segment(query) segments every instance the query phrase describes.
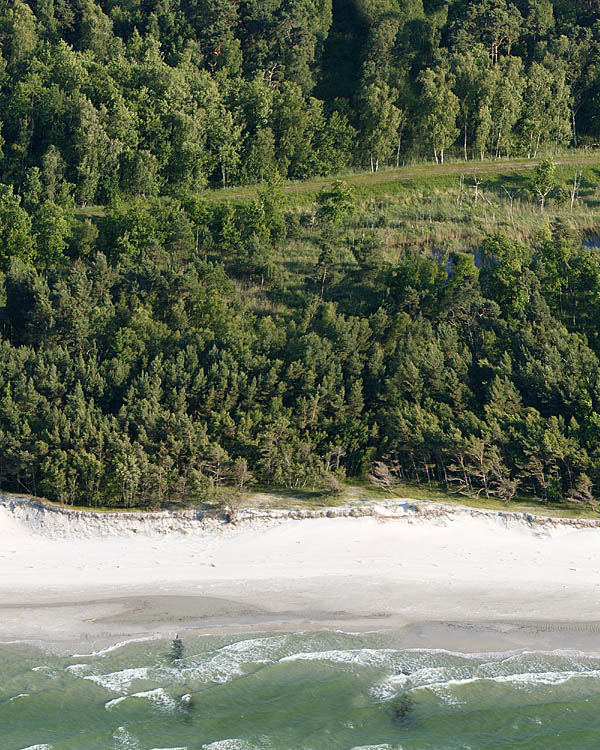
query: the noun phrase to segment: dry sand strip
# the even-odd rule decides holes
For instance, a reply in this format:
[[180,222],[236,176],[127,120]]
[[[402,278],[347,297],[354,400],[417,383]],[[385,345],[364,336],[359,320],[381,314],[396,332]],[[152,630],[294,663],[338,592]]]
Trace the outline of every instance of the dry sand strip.
[[280,514],[253,516],[237,524],[225,524],[169,514],[95,516],[49,510],[39,503],[0,498],[0,641],[28,640],[67,650],[78,644],[96,647],[124,639],[188,629],[203,633],[285,629],[339,628],[344,630],[405,629],[408,644],[479,650],[497,647],[574,647],[600,652],[600,528],[592,523],[581,529],[571,523],[537,522],[519,515],[444,508],[425,512],[407,502],[370,507],[370,516],[292,519]]

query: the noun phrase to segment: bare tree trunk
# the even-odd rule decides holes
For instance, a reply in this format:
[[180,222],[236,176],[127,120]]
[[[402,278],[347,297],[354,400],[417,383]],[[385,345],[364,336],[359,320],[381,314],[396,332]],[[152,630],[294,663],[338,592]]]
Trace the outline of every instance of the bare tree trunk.
[[573,210],[575,201],[578,199],[579,195],[580,187],[582,176],[582,171],[576,171],[574,178],[572,187],[570,192],[570,196],[571,200],[570,203],[571,211]]
[[415,481],[419,484],[420,484],[420,478],[418,470],[415,461],[414,457],[414,453],[411,452],[411,461],[413,469]]
[[479,187],[482,181],[477,178],[478,177],[473,177],[474,183],[475,194],[474,195],[474,204],[477,205],[479,196]]
[[322,276],[321,285],[321,292],[320,296],[322,301],[324,298],[324,294],[327,277],[328,277],[327,268],[324,268]]

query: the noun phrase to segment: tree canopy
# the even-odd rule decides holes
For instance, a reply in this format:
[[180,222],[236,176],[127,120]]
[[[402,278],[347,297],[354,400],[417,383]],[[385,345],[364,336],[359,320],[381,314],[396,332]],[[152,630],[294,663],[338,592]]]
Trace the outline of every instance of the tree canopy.
[[[553,221],[552,207],[569,199],[552,155],[565,146],[594,144],[599,136],[599,4],[558,0],[271,0],[0,0],[0,486],[70,503],[128,506],[208,500],[221,485],[336,488],[344,476],[440,483],[448,489],[511,499],[518,490],[556,501],[591,503],[600,490],[600,256],[563,222]],[[462,181],[452,210],[458,212],[462,233],[454,243],[413,242],[416,223],[393,217],[388,196],[365,197],[341,180],[330,180],[309,205],[286,201],[281,181],[401,163],[402,159],[495,158],[519,154],[541,160],[527,189],[541,232],[519,231],[512,192],[506,222],[495,221],[496,208],[476,178],[472,199]],[[260,182],[252,201],[211,201],[202,190]],[[420,193],[421,226],[443,222],[449,204]],[[594,181],[579,172],[572,183],[571,210]],[[467,239],[476,231],[483,240],[474,248]]]
[[556,0],[450,0],[445,3],[393,0],[372,3],[361,0],[299,0],[295,3],[222,0],[126,2],[111,0],[1,0],[0,5],[0,178],[19,194],[41,189],[50,200],[73,198],[78,206],[140,195],[193,193],[204,187],[256,182],[276,174],[291,178],[333,173],[348,167],[377,167],[407,159],[459,154],[467,158],[551,154],[562,147],[597,140],[600,95],[598,10],[593,3],[568,3]]

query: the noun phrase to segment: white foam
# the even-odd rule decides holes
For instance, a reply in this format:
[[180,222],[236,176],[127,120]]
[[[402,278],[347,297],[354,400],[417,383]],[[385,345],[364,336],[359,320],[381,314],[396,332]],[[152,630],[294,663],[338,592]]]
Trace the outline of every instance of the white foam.
[[529,652],[521,650],[516,650],[504,652],[460,652],[446,649],[428,648],[430,649],[416,648],[407,648],[402,650],[404,653],[411,654],[434,655],[445,655],[467,660],[479,661],[480,660],[494,660],[503,659],[521,655],[525,653],[555,653],[553,652]]
[[597,679],[600,675],[600,671],[594,670],[585,672],[578,671],[558,672],[528,673],[498,676],[492,679],[497,682],[504,683],[509,683],[517,687],[526,686],[548,686],[564,684],[567,681],[577,677],[590,677]]
[[[413,684],[425,685],[431,683],[444,682],[453,678],[467,676],[456,673],[465,671],[463,670],[452,669],[451,667],[425,667],[413,671],[408,677]],[[407,675],[398,675],[391,678],[392,682],[397,682],[404,683],[407,678]]]
[[11,702],[24,697],[29,697],[30,694],[22,693],[21,693],[10,698],[8,702]]
[[283,647],[288,640],[288,636],[275,636],[271,637],[244,640],[229,644],[207,654],[201,654],[199,662],[193,663],[193,658],[186,660],[190,665],[178,671],[179,675],[187,680],[194,679],[223,684],[243,674],[242,665],[247,664],[266,664],[274,662],[274,650]]
[[31,671],[40,672],[44,674],[49,677],[54,677],[57,673],[56,669],[48,665],[41,665],[32,668]]
[[112,691],[122,693],[128,689],[133,681],[138,680],[148,679],[149,672],[149,668],[141,667],[143,668],[132,668],[101,675],[91,675],[83,677],[83,679],[89,680],[100,686]]
[[138,638],[126,640],[106,647],[102,649],[85,654],[73,654],[71,658],[87,658],[97,656],[102,656],[130,644],[135,643],[157,640],[160,636],[158,635],[151,635]]
[[152,690],[135,693],[130,695],[122,696],[107,702],[104,708],[109,709],[131,698],[143,698],[149,700],[162,709],[173,710],[176,708],[176,701],[168,695],[163,688],[157,688]]
[[17,644],[32,643],[36,643],[38,642],[32,639],[17,639],[15,640],[8,640],[0,641],[0,645],[12,645]]
[[280,662],[306,660],[314,660],[331,661],[337,663],[352,663],[363,666],[376,666],[381,667],[390,665],[390,657],[400,653],[394,649],[357,649],[355,650],[333,650],[317,652],[302,652],[284,657],[280,659]]
[[53,745],[45,744],[37,744],[21,749],[24,750],[52,750]]
[[426,689],[431,691],[447,704],[456,705],[461,703],[457,695],[447,692],[452,688],[482,682],[501,684],[509,684],[516,688],[524,688],[544,686],[554,686],[563,684],[572,679],[579,677],[590,677],[596,680],[600,677],[600,671],[569,671],[565,672],[531,672],[511,675],[477,676],[461,679],[451,679],[441,682],[417,685],[412,690]]
[[232,739],[226,739],[218,741],[202,746],[202,750],[257,750],[257,746],[249,744],[249,743],[241,739],[234,738]]
[[119,727],[113,735],[113,739],[115,740],[114,750],[140,750],[140,745],[138,740],[123,727]]
[[80,663],[78,664],[70,665],[65,667],[65,671],[72,673],[79,677],[82,676],[83,672],[90,668],[90,665],[86,663]]
[[386,681],[373,686],[369,690],[369,694],[376,702],[386,702],[397,695],[397,689],[390,681]]
[[109,701],[105,703],[105,707],[106,709],[110,709],[112,708],[131,697],[132,696],[123,696],[116,698]]

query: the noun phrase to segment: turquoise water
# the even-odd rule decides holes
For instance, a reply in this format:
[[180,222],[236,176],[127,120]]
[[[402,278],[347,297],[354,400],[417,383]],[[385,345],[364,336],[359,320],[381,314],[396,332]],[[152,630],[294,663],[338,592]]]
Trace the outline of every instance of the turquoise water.
[[103,651],[63,658],[15,645],[0,646],[0,746],[5,750],[153,750],[157,749],[200,750],[376,750],[473,750],[515,748],[554,750],[598,748],[600,744],[600,657],[573,652],[535,652],[468,655],[436,650],[395,648],[393,633],[352,634],[323,632],[194,638],[186,641],[182,663],[172,663],[169,643],[159,640],[132,641]]

